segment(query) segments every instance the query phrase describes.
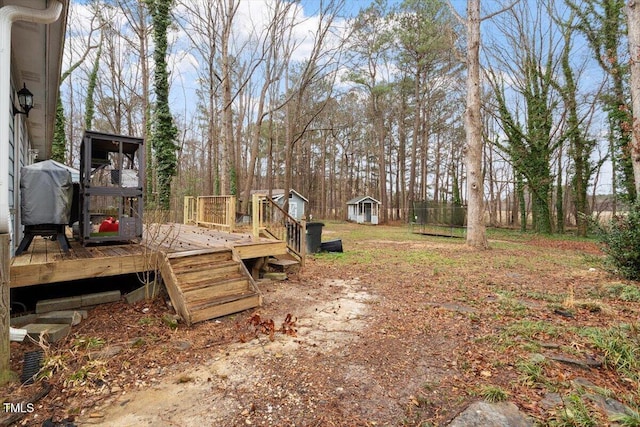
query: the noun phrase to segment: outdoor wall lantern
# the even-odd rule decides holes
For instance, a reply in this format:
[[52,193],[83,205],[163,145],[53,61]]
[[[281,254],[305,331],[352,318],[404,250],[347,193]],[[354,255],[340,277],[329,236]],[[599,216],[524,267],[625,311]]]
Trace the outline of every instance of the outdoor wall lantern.
[[26,84],[23,82],[23,88],[17,92],[19,104],[23,111],[18,110],[14,105],[13,108],[13,115],[20,114],[24,114],[28,117],[29,112],[33,107],[33,94],[26,88]]

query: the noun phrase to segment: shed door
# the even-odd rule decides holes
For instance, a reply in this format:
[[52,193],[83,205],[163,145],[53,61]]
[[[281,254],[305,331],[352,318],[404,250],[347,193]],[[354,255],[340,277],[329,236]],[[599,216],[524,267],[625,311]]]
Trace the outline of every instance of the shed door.
[[298,205],[296,201],[294,200],[290,200],[289,202],[289,206],[288,208],[289,212],[288,212],[290,216],[297,220],[298,219]]
[[367,222],[371,222],[372,212],[372,207],[371,203],[366,203],[362,206],[364,206],[364,221]]

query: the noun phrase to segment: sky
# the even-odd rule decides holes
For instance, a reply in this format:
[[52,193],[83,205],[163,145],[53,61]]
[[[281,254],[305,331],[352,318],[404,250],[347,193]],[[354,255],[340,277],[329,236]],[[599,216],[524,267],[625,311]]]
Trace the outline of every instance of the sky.
[[[198,85],[196,71],[198,61],[191,51],[191,42],[182,28],[177,28],[170,36],[170,40],[174,46],[174,51],[169,59],[169,66],[171,70],[172,85],[171,94],[172,112],[182,118],[192,115],[196,90]],[[303,0],[298,3],[296,11],[297,24],[294,31],[294,37],[298,45],[296,52],[294,56],[301,60],[307,56],[312,42],[310,35],[317,26],[317,18],[315,14],[320,3],[320,0]],[[274,0],[240,0],[235,32],[238,44],[248,37],[248,32],[253,26],[257,26],[269,16],[269,4]],[[343,12],[345,18],[353,17],[362,9],[370,5],[371,0],[345,0],[345,6]],[[84,17],[76,22],[89,23],[91,14],[86,5],[88,0],[71,0],[71,5],[74,13]],[[482,15],[486,15],[497,11],[505,1],[494,1],[482,0]],[[490,21],[483,22],[483,42],[491,38],[494,24]],[[453,6],[459,14],[465,15],[467,0],[450,0]],[[184,12],[179,1],[176,1],[175,12],[176,16],[181,16]],[[610,182],[610,168],[604,172],[603,182]],[[75,31],[82,37],[82,28],[74,28],[71,35],[71,41]],[[606,184],[602,185],[600,192],[609,192]],[[390,4],[400,0],[389,0]],[[66,64],[73,62],[67,59]],[[187,0],[191,2],[196,0]]]

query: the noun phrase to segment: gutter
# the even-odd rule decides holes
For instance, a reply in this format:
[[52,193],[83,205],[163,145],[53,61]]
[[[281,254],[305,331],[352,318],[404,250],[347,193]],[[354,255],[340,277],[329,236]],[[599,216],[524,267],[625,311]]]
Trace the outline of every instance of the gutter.
[[[9,233],[9,200],[8,186],[9,156],[7,155],[9,147],[9,128],[12,115],[11,106],[15,100],[11,93],[11,32],[12,24],[17,21],[24,21],[45,24],[49,24],[59,20],[64,6],[57,0],[52,0],[46,9],[34,9],[21,6],[9,5],[0,8],[0,235]],[[11,103],[6,102],[11,99]]]

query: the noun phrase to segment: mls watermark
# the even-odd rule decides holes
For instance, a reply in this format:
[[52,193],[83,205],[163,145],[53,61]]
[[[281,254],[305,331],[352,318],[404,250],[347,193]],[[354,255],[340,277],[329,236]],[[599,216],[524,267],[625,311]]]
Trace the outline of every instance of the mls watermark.
[[2,404],[3,412],[8,413],[17,413],[26,414],[34,412],[35,408],[34,403],[23,403],[25,402],[11,403],[6,402]]

